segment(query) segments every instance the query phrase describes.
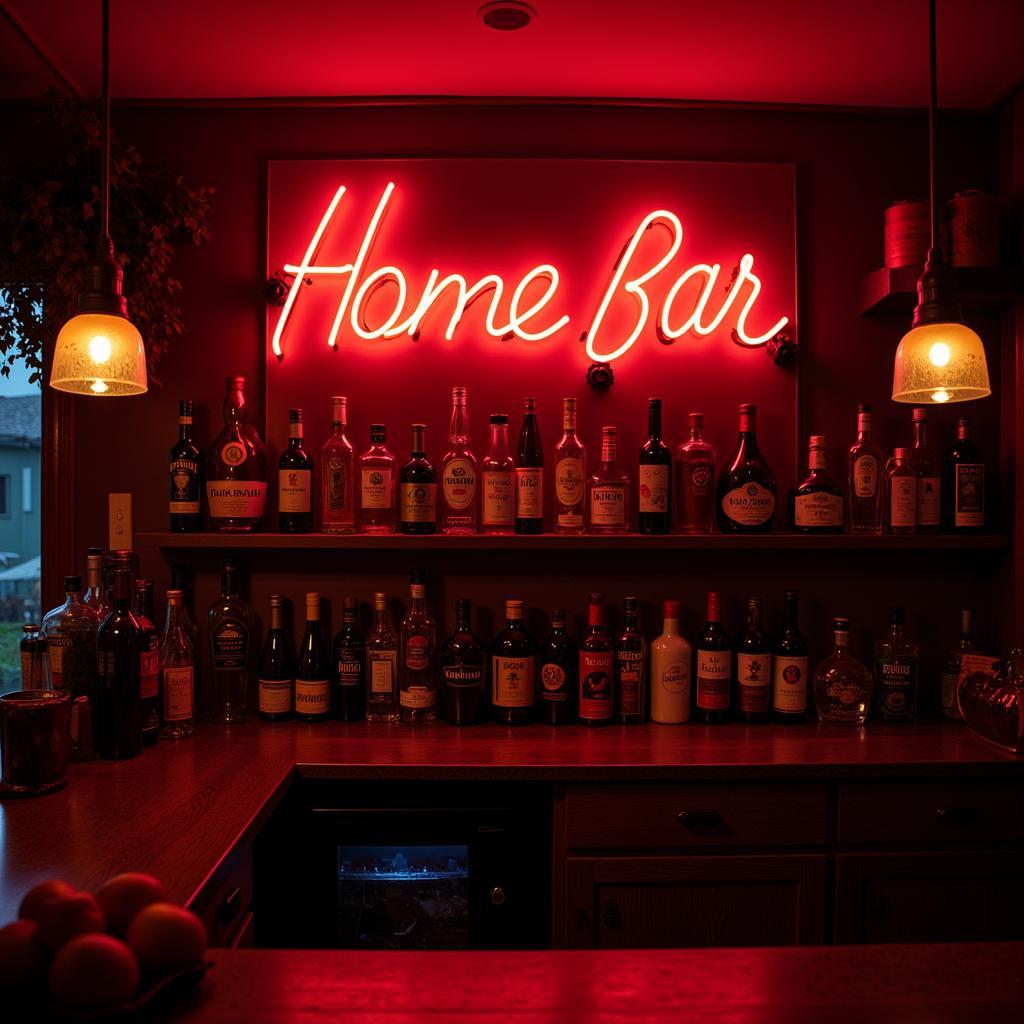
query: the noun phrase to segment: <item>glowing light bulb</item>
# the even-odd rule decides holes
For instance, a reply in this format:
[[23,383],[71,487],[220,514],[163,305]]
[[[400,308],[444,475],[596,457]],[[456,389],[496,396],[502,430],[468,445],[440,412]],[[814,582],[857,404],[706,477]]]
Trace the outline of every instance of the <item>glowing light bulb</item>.
[[937,367],[944,367],[949,364],[951,357],[951,350],[949,345],[944,342],[936,342],[930,347],[929,354],[929,358],[932,364]]
[[934,403],[944,403],[948,401],[950,396],[948,392],[944,389],[938,389],[932,392],[931,398]]
[[89,355],[93,362],[97,364],[104,364],[110,360],[112,353],[112,344],[109,338],[104,335],[94,335],[89,342]]
[[90,386],[91,391],[97,394],[101,394],[108,391],[108,385],[102,380],[95,380]]

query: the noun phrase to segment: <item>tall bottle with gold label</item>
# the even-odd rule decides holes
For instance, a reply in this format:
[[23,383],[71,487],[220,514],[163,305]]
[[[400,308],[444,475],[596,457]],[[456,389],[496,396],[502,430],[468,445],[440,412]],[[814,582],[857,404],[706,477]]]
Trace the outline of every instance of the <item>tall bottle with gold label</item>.
[[355,455],[353,447],[346,436],[347,420],[347,397],[334,395],[331,400],[332,420],[331,433],[323,447],[321,458],[321,512],[323,533],[344,534],[354,532],[356,499],[355,484]]
[[858,407],[857,438],[848,453],[848,521],[851,532],[880,534],[883,528],[883,503],[885,484],[882,449],[871,439],[871,406],[861,403]]
[[424,424],[412,424],[412,448],[409,461],[402,467],[400,474],[400,497],[399,532],[411,534],[427,534],[436,532],[436,495],[437,489],[435,469],[426,457],[426,428]]
[[555,513],[554,530],[559,533],[582,533],[584,529],[586,466],[586,449],[577,436],[577,404],[575,398],[564,398],[563,403],[563,434],[555,448]]
[[257,431],[247,423],[244,389],[245,377],[227,377],[226,394],[223,407],[224,427],[210,448],[208,459],[206,490],[211,529],[222,532],[251,532],[261,528],[265,509],[267,489],[267,460],[265,447]]
[[532,721],[535,716],[537,645],[523,624],[524,602],[520,600],[506,600],[506,627],[497,635],[491,650],[491,696],[493,715],[497,721],[507,724],[522,724]]
[[783,633],[774,646],[772,654],[772,707],[774,718],[783,723],[792,724],[806,720],[810,701],[808,671],[808,649],[806,640],[798,630],[798,593],[794,590],[787,590],[784,595]]
[[757,405],[741,404],[739,411],[739,434],[737,447],[727,467],[720,476],[717,488],[717,509],[719,528],[725,533],[759,533],[772,530],[777,494],[775,477],[759,450],[756,435]]
[[476,458],[471,449],[467,405],[467,388],[459,386],[452,387],[452,409],[449,433],[449,446],[441,465],[442,501],[442,532],[450,534],[476,533],[478,527],[479,511]]
[[538,534],[544,531],[543,469],[543,450],[536,413],[536,399],[525,398],[523,420],[519,437],[516,460],[515,519],[515,533],[520,534]]

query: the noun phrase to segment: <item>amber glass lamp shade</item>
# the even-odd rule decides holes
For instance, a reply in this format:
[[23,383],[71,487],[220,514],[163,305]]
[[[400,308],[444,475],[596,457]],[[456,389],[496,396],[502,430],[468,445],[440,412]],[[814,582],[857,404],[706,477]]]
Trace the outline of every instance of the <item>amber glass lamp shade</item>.
[[921,324],[912,328],[901,340],[895,356],[892,395],[893,401],[918,405],[968,401],[985,397],[991,394],[985,351],[980,337],[963,323],[946,322]]
[[126,396],[145,393],[148,388],[145,351],[140,333],[126,317],[105,313],[78,313],[65,324],[58,335],[50,378],[50,385],[57,390],[86,395]]

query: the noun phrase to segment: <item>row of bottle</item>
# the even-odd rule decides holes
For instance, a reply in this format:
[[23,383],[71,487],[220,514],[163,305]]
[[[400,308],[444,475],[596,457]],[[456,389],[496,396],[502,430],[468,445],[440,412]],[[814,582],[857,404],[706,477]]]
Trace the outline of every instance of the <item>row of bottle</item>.
[[[410,458],[402,466],[387,446],[386,426],[371,425],[369,447],[357,457],[347,434],[347,398],[332,398],[332,431],[321,453],[320,514],[323,532],[488,533],[542,533],[545,525],[544,455],[534,398],[526,398],[515,456],[510,445],[507,414],[491,415],[488,453],[478,462],[471,445],[465,387],[454,387],[447,451],[437,469],[427,456],[426,426],[413,424]],[[563,434],[554,448],[553,526],[556,533],[624,533],[634,525],[640,533],[767,532],[775,526],[777,483],[757,444],[755,405],[741,404],[737,448],[716,479],[716,449],[704,438],[702,413],[689,414],[690,436],[674,453],[662,438],[662,401],[654,397],[648,401],[648,437],[637,456],[635,480],[620,468],[615,426],[601,428],[600,468],[588,474],[586,449],[577,432],[576,399],[563,401]],[[928,445],[926,409],[914,409],[914,446],[897,448],[888,463],[871,436],[871,407],[860,405],[856,442],[849,448],[846,489],[826,471],[824,435],[811,435],[807,477],[789,492],[788,527],[797,532],[912,532],[919,530],[981,531],[985,524],[985,467],[966,418],[959,419],[957,440],[942,466]],[[209,452],[205,490],[212,529],[231,532],[257,531],[263,525],[267,492],[267,457],[261,439],[245,419],[244,379],[228,378],[224,429]],[[302,409],[289,412],[289,443],[278,466],[278,529],[302,534],[314,530],[314,460],[304,446]],[[169,525],[173,531],[202,530],[202,457],[192,438],[192,402],[180,403],[179,440],[171,450],[169,468]]]

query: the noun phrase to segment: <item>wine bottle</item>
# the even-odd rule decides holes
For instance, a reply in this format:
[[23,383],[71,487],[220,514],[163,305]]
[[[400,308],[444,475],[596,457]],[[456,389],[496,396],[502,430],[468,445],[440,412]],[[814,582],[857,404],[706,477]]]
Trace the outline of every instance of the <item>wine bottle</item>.
[[588,630],[579,646],[579,720],[583,725],[594,726],[606,725],[613,720],[614,702],[613,686],[615,661],[614,645],[608,631],[603,596],[597,593],[591,593],[588,611]]
[[222,724],[239,724],[252,719],[249,702],[250,668],[256,624],[254,613],[238,594],[237,567],[232,560],[222,562],[221,595],[212,605],[208,613],[208,636],[215,696],[211,716],[213,720]]
[[586,461],[586,449],[577,436],[576,398],[564,398],[563,403],[563,435],[554,449],[555,471],[555,532],[570,534],[582,533],[585,525]]
[[396,470],[397,460],[386,446],[386,429],[384,424],[373,424],[370,428],[370,446],[359,458],[360,499],[359,504],[359,531],[366,533],[391,533],[395,531],[396,517],[395,499],[396,487]]
[[680,532],[687,534],[712,533],[715,514],[715,473],[716,453],[714,447],[703,437],[703,413],[691,412],[689,418],[690,439],[677,448],[677,485],[679,509],[678,520]]
[[201,454],[193,439],[193,404],[191,400],[179,400],[179,427],[178,440],[169,451],[169,529],[174,532],[196,532],[202,530],[201,497],[203,488]]
[[490,415],[490,441],[488,451],[481,464],[481,473],[483,497],[482,502],[482,532],[488,534],[508,534],[513,532],[516,521],[516,472],[514,460],[510,453],[508,434],[508,416],[504,414]]
[[131,572],[126,566],[120,566],[114,573],[113,608],[99,628],[97,640],[98,690],[97,711],[97,747],[101,756],[108,759],[128,759],[142,754],[142,708],[140,674],[140,641],[138,624],[131,610]]
[[321,457],[322,475],[321,498],[322,531],[331,534],[347,534],[355,531],[355,456],[353,447],[346,436],[347,420],[347,398],[343,396],[332,396],[331,433],[323,447]]
[[615,426],[604,426],[602,430],[601,463],[596,472],[588,478],[589,531],[595,534],[614,534],[627,532],[629,527],[630,504],[628,476],[620,472],[617,466],[617,453],[616,430]]
[[261,528],[265,511],[267,488],[267,460],[265,447],[257,431],[246,422],[245,377],[227,377],[226,394],[223,407],[224,427],[212,445],[208,457],[206,492],[211,529],[222,532],[252,532]]
[[927,429],[927,412],[925,408],[918,407],[913,409],[913,430],[914,438],[910,456],[910,464],[916,474],[917,490],[916,515],[918,532],[937,532],[941,527],[941,482],[939,466],[928,444]]
[[289,409],[289,442],[279,461],[278,483],[279,531],[283,533],[310,533],[313,527],[312,494],[313,460],[305,450],[302,409]]
[[666,599],[663,606],[664,621],[663,632],[651,643],[651,720],[658,723],[669,724],[685,723],[690,719],[692,658],[692,647],[679,631],[679,601]]
[[524,403],[524,414],[518,444],[515,472],[516,476],[515,497],[516,503],[515,530],[516,534],[538,534],[543,532],[544,524],[543,479],[543,451],[536,414],[536,403],[534,398],[525,398]]
[[732,657],[731,642],[721,623],[720,593],[712,591],[707,593],[706,622],[697,644],[697,671],[695,691],[695,706],[693,714],[695,720],[704,724],[718,724],[728,721],[730,717],[730,689],[732,674]]
[[295,664],[290,636],[285,628],[284,609],[284,598],[280,595],[271,595],[269,600],[270,612],[270,626],[261,656],[258,674],[258,710],[260,718],[267,721],[281,721],[292,717],[294,705],[295,675]]
[[884,477],[882,449],[871,439],[871,405],[858,404],[857,439],[848,452],[848,518],[851,532],[859,533],[880,534],[883,528]]
[[450,724],[462,726],[475,724],[483,718],[483,696],[486,680],[486,653],[479,639],[472,630],[470,618],[471,607],[469,600],[459,599],[456,603],[456,620],[455,629],[442,646],[440,655],[443,701],[445,720]]
[[756,405],[744,404],[740,407],[739,437],[736,450],[718,482],[717,489],[719,526],[723,533],[749,533],[768,532],[772,528],[777,493],[775,478],[760,452],[756,441]]
[[944,494],[945,498],[945,524],[947,529],[960,533],[982,531],[985,525],[985,467],[981,451],[972,438],[971,424],[968,418],[962,417],[958,420],[957,439],[947,455],[945,470]]
[[809,705],[808,650],[806,641],[798,629],[798,593],[794,590],[786,590],[784,597],[783,634],[774,646],[772,656],[772,709],[775,720],[785,724],[795,724],[806,720]]
[[748,597],[745,630],[737,648],[736,657],[736,706],[738,719],[747,724],[761,723],[769,720],[772,679],[772,664],[771,643],[762,628],[762,602],[758,597]]
[[374,595],[374,627],[367,640],[367,677],[366,720],[377,722],[396,722],[399,717],[398,675],[398,639],[392,628],[388,610],[389,594],[377,591]]
[[154,624],[153,597],[153,580],[138,579],[134,585],[134,605],[133,610],[139,635],[140,653],[140,688],[142,705],[143,741],[148,746],[158,741],[160,729],[160,635]]
[[541,688],[540,695],[541,720],[550,725],[568,724],[575,721],[577,713],[576,702],[578,683],[578,649],[566,630],[566,612],[562,609],[555,609],[552,613],[551,631],[544,643],[539,655]]
[[452,534],[475,533],[478,527],[479,511],[476,458],[471,448],[467,407],[467,391],[465,387],[455,386],[452,390],[452,408],[449,431],[448,448],[441,465],[442,494],[443,502],[442,529],[444,533]]
[[640,451],[637,484],[638,502],[638,531],[643,534],[668,534],[671,530],[672,486],[672,455],[669,447],[662,439],[662,402],[660,398],[650,398],[648,405],[648,437]]
[[436,532],[436,495],[437,489],[435,469],[426,457],[426,428],[424,424],[413,424],[411,428],[412,441],[410,458],[400,470],[400,508],[399,531],[408,534],[428,534]]
[[320,620],[321,610],[319,593],[309,591],[306,595],[306,627],[298,659],[295,683],[295,718],[301,721],[312,722],[323,721],[331,717],[331,667],[323,639]]
[[491,649],[491,699],[494,719],[504,724],[524,724],[533,720],[534,714],[537,649],[535,641],[525,628],[523,621],[524,603],[520,600],[506,600],[506,627],[498,634]]
[[636,597],[627,596],[624,601],[624,629],[615,642],[616,665],[615,684],[615,707],[617,720],[624,724],[642,723],[646,717],[646,679],[647,643],[638,630],[638,602]]
[[194,674],[195,652],[190,633],[181,616],[183,592],[176,589],[169,589],[166,594],[167,609],[165,623],[160,643],[159,654],[162,716],[163,726],[160,732],[161,738],[174,740],[186,738],[192,735],[194,727]]
[[793,532],[822,534],[843,532],[844,522],[843,494],[841,486],[826,472],[825,437],[821,435],[811,435],[809,445],[808,476],[791,491],[789,505],[790,528]]
[[917,514],[916,508],[917,494],[917,477],[909,462],[909,449],[901,447],[895,449],[893,459],[885,473],[886,483],[886,528],[889,533],[900,534],[911,534],[916,532]]
[[411,598],[409,611],[400,624],[401,655],[399,683],[400,689],[400,716],[403,723],[414,725],[433,723],[436,718],[437,692],[437,674],[436,670],[437,650],[436,623],[427,612],[425,594],[425,575],[422,570],[413,570],[410,576],[410,590]]
[[344,721],[359,721],[365,717],[366,684],[366,641],[358,622],[358,599],[346,596],[343,601],[342,624],[334,640],[333,650],[337,684],[335,706],[337,717]]

